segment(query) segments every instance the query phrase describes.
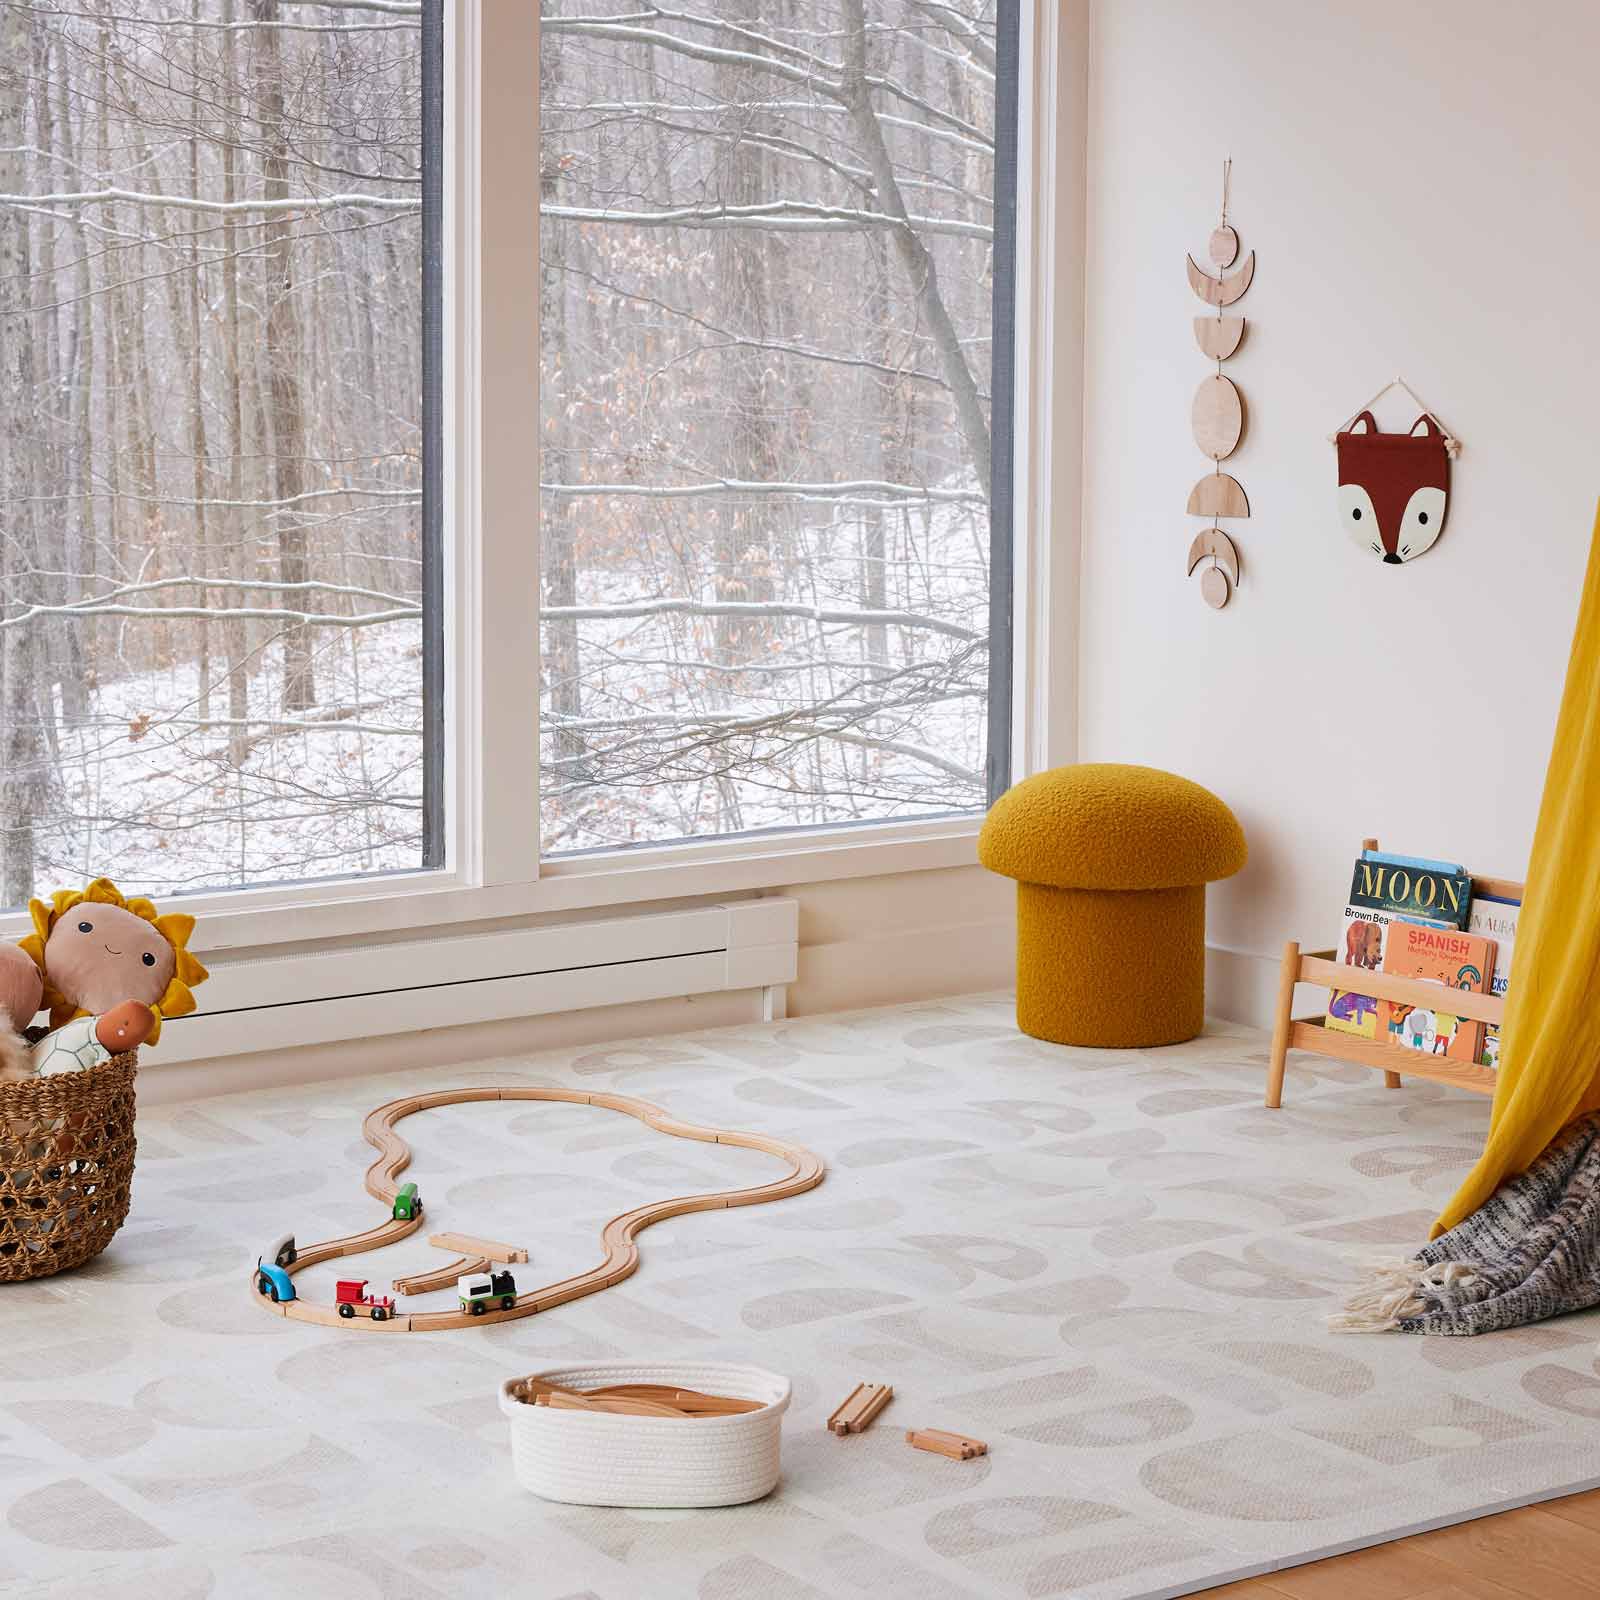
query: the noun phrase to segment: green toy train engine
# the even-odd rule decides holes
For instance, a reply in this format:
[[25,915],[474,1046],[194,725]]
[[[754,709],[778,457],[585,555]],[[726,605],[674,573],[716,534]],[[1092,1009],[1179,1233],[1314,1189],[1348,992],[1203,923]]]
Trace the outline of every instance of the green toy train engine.
[[397,1191],[393,1205],[393,1218],[397,1220],[419,1220],[423,1214],[423,1207],[417,1184],[413,1182],[407,1182]]

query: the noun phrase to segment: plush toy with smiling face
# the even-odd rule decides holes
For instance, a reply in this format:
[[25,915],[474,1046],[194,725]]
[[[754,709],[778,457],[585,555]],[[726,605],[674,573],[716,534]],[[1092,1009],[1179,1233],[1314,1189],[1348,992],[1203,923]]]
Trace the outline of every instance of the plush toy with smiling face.
[[50,904],[35,899],[29,904],[35,932],[18,943],[42,975],[42,998],[54,1029],[77,1017],[104,1015],[127,1000],[140,1002],[155,1014],[146,1042],[157,1042],[163,1017],[183,1016],[197,1009],[191,988],[208,977],[205,967],[186,949],[195,918],[183,913],[160,914],[150,899],[124,897],[108,879],[99,878],[80,891],[57,891]]

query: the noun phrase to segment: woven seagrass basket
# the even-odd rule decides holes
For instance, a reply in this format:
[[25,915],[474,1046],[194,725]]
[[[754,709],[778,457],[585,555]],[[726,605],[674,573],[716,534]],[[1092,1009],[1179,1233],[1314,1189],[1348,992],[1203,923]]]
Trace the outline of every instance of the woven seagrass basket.
[[135,1052],[127,1052],[86,1070],[0,1085],[0,1283],[38,1278],[79,1266],[101,1252],[121,1226],[129,1209],[135,1150]]

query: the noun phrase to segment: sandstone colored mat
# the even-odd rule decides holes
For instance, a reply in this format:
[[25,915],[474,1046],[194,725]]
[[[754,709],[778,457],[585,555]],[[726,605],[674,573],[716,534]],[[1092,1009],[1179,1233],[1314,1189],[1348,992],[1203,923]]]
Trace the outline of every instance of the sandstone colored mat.
[[[1263,1036],[1218,1026],[1188,1045],[1142,1052],[1068,1050],[1020,1037],[1004,997],[979,997],[221,1098],[143,1114],[132,1218],[105,1255],[84,1271],[0,1291],[0,1586],[26,1600],[115,1593],[121,1600],[528,1595],[543,1600],[929,1600],[1167,1595],[1600,1480],[1595,1314],[1472,1339],[1349,1338],[1324,1330],[1356,1275],[1349,1259],[1415,1240],[1478,1153],[1488,1108],[1481,1098],[1418,1082],[1391,1093],[1374,1073],[1296,1054],[1287,1108],[1262,1110]],[[762,1130],[809,1145],[830,1164],[821,1188],[780,1204],[680,1217],[642,1235],[642,1269],[623,1285],[546,1314],[481,1330],[390,1337],[287,1323],[251,1303],[248,1268],[283,1229],[315,1241],[380,1220],[362,1185],[361,1116],[404,1091],[488,1082],[547,1082],[640,1095],[695,1121]],[[496,1384],[544,1364],[640,1355],[763,1364],[794,1378],[780,1490],[763,1503],[724,1511],[663,1513],[548,1506],[515,1488]],[[586,1106],[492,1102],[419,1113],[407,1126],[430,1228],[382,1252],[310,1269],[296,1281],[328,1302],[339,1274],[387,1280],[441,1263],[425,1232],[450,1228],[525,1244],[539,1282],[593,1264],[602,1220],[652,1197],[757,1181],[777,1164],[759,1153],[663,1138],[627,1117]],[[839,1440],[823,1424],[857,1380],[892,1382],[896,1399],[869,1433]],[[963,1463],[905,1447],[908,1426],[933,1426],[988,1440],[989,1455]]]

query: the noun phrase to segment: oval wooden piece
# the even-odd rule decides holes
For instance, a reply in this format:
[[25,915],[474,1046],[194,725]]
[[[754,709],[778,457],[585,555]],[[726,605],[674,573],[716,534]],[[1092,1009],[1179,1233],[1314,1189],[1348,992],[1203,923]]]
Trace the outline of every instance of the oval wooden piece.
[[1204,476],[1194,487],[1187,503],[1187,514],[1212,518],[1244,518],[1250,515],[1248,500],[1242,487],[1237,480],[1226,474],[1217,473]]
[[1243,402],[1237,388],[1228,377],[1217,374],[1205,379],[1196,391],[1192,408],[1192,427],[1195,440],[1201,451],[1214,460],[1225,459],[1237,448],[1244,430]]
[[1236,547],[1225,531],[1212,526],[1198,534],[1190,545],[1185,572],[1190,576],[1202,560],[1209,557],[1225,570],[1234,585],[1239,584],[1240,566]]
[[1190,255],[1186,257],[1190,284],[1195,293],[1208,304],[1215,307],[1226,307],[1238,300],[1250,287],[1255,265],[1255,253],[1252,249],[1236,272],[1215,277],[1206,274]]
[[1246,320],[1242,317],[1215,317],[1203,316],[1192,319],[1197,342],[1203,353],[1213,360],[1222,361],[1228,359],[1237,349],[1242,339]]
[[1206,569],[1201,578],[1201,594],[1207,605],[1215,609],[1222,609],[1228,603],[1230,588],[1227,577],[1220,567],[1214,566]]
[[1235,230],[1230,226],[1223,224],[1213,231],[1208,242],[1208,255],[1213,264],[1220,269],[1226,269],[1236,259],[1239,247],[1239,239]]

